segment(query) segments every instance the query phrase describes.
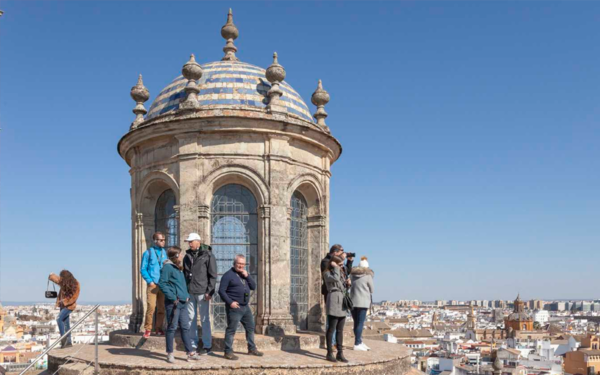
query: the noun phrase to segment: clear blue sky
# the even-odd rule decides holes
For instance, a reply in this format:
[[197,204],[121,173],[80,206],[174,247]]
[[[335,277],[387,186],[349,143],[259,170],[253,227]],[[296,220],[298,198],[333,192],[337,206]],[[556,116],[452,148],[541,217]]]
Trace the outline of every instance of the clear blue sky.
[[201,63],[220,60],[224,43],[219,33],[231,5],[240,34],[236,43],[240,60],[267,68],[274,50],[287,71],[287,81],[309,102],[319,77],[331,95],[328,124],[345,149],[340,160],[334,164],[331,188],[331,243],[341,242],[347,250],[368,256],[376,275],[376,299],[510,299],[520,292],[523,298],[598,298],[600,247],[600,2],[260,2],[63,2],[1,1],[0,8],[6,12],[0,19],[0,300],[11,301],[42,300],[47,274],[68,267],[83,284],[82,301],[131,300],[129,168],[116,152],[116,144],[134,118],[129,90],[141,72],[152,98],[178,74],[192,52]]

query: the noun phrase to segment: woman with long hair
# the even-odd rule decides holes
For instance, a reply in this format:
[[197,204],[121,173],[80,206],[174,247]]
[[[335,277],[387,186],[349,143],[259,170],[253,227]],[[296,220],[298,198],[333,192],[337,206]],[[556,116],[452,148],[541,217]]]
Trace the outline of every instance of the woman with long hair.
[[[327,354],[326,360],[333,362],[339,361],[346,363],[349,361],[343,356],[343,331],[347,313],[343,302],[346,291],[346,284],[344,278],[340,269],[343,265],[343,258],[334,255],[329,262],[327,269],[324,273],[324,279],[327,290],[326,310],[328,327],[326,332]],[[336,331],[337,354],[334,358],[332,341],[334,331]]]
[[[61,336],[70,329],[70,315],[76,308],[76,303],[80,293],[80,284],[68,270],[62,270],[59,275],[52,273],[49,275],[49,279],[60,287],[56,303],[56,307],[60,307],[60,311],[57,320],[58,327]],[[61,340],[61,348],[71,347],[72,345],[70,334]]]
[[182,338],[187,355],[187,361],[194,361],[200,359],[192,346],[190,334],[190,328],[191,324],[188,310],[189,296],[185,279],[182,269],[182,264],[185,254],[178,246],[173,246],[168,249],[167,254],[168,259],[164,263],[164,265],[161,270],[160,280],[158,285],[165,297],[165,308],[167,319],[166,344],[167,358],[167,362],[171,363],[175,363],[174,350],[173,345],[176,329],[180,327]]

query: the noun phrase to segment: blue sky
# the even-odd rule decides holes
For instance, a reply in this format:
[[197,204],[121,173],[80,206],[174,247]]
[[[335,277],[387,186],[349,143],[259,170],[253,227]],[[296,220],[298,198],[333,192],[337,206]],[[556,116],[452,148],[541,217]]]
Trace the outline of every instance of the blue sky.
[[519,292],[523,298],[598,298],[600,228],[600,3],[594,2],[150,2],[65,2],[1,1],[0,30],[0,301],[42,300],[47,274],[68,267],[82,283],[82,301],[131,300],[131,281],[129,177],[127,164],[116,153],[116,144],[134,118],[129,90],[141,72],[152,98],[178,74],[192,52],[201,63],[220,60],[224,41],[219,34],[230,6],[241,35],[236,42],[240,60],[267,68],[276,50],[289,82],[308,102],[319,77],[330,94],[328,125],[344,147],[341,159],[332,166],[330,240],[367,257],[376,273],[376,299],[511,299]]

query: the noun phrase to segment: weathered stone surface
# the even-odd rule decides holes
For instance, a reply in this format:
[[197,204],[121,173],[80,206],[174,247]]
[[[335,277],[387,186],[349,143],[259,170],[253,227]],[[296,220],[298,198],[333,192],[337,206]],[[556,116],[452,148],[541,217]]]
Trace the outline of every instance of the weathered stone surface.
[[[377,341],[366,341],[373,350],[369,352],[357,352],[350,350],[345,350],[345,355],[351,362],[347,364],[333,364],[325,360],[325,351],[321,349],[312,349],[300,351],[267,351],[264,357],[247,356],[241,352],[239,361],[229,361],[223,358],[221,353],[203,357],[196,363],[185,362],[185,353],[177,351],[175,355],[177,362],[173,364],[166,363],[166,353],[102,345],[99,352],[101,375],[141,374],[158,375],[166,374],[189,375],[196,374],[200,371],[207,375],[245,374],[256,375],[299,375],[310,374],[318,375],[341,374],[392,375],[404,375],[410,370],[410,350],[401,345]],[[56,371],[59,365],[70,359],[76,362],[89,362],[93,360],[94,348],[91,344],[83,348],[78,346],[68,349],[53,350],[49,355],[49,371]]]

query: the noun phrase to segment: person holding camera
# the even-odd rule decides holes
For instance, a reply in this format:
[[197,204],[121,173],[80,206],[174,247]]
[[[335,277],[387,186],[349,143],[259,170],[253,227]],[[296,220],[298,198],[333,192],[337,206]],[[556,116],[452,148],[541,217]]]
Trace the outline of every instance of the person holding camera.
[[369,267],[367,257],[363,256],[358,267],[352,268],[350,276],[352,281],[351,293],[351,298],[353,303],[352,314],[354,325],[354,333],[355,337],[354,350],[363,351],[371,350],[362,340],[362,334],[366,318],[367,312],[371,304],[374,287],[373,279],[374,273]]
[[262,352],[258,351],[254,342],[254,338],[255,324],[253,314],[249,306],[250,298],[250,291],[256,289],[256,283],[245,269],[246,263],[245,255],[239,254],[235,256],[233,267],[222,276],[218,292],[221,299],[225,302],[227,325],[225,333],[225,358],[231,360],[236,360],[239,358],[233,354],[233,338],[240,322],[246,331],[246,337],[248,348],[248,354],[256,356],[263,356]]
[[[343,353],[343,331],[348,308],[344,304],[344,297],[346,290],[346,283],[341,270],[343,266],[343,258],[334,255],[329,262],[328,267],[323,276],[325,280],[326,287],[328,292],[326,302],[327,326],[326,338],[327,352],[327,360],[333,362],[339,361],[346,363],[348,362]],[[336,334],[337,350],[337,356],[333,357],[333,340],[334,330]]]
[[164,334],[163,329],[165,314],[164,308],[165,304],[164,295],[158,286],[159,281],[163,264],[167,259],[167,255],[165,250],[166,236],[161,232],[155,232],[152,237],[155,244],[143,253],[140,269],[141,276],[147,282],[147,288],[146,292],[147,302],[144,324],[144,338],[149,338],[152,332],[154,315],[156,309],[156,334],[160,335]]
[[181,335],[187,355],[187,362],[199,360],[198,355],[192,346],[190,334],[190,317],[188,313],[188,306],[190,298],[182,268],[182,263],[184,255],[183,251],[177,246],[171,246],[167,252],[168,260],[166,260],[160,274],[160,280],[158,285],[165,297],[165,308],[167,315],[167,331],[165,336],[166,340],[167,362],[171,363],[175,363],[173,343],[176,330],[180,326]]
[[[334,244],[330,249],[329,253],[326,257],[322,259],[320,267],[321,271],[322,279],[322,285],[321,292],[324,298],[326,304],[328,291],[326,285],[324,278],[324,274],[328,267],[329,263],[334,256],[340,257],[342,260],[346,262],[346,265],[342,265],[340,269],[342,277],[345,281],[345,286],[350,286],[351,281],[348,276],[352,269],[355,253],[345,253],[342,245],[338,244]],[[332,335],[332,345],[336,346],[336,340],[335,329]],[[326,322],[326,331],[328,328],[328,322]]]
[[[76,303],[80,293],[80,284],[68,270],[62,270],[59,275],[52,273],[50,274],[48,279],[60,287],[55,306],[61,308],[57,319],[57,323],[61,337],[70,329],[70,315],[75,309],[77,305]],[[61,348],[72,347],[71,333],[61,340]]]

